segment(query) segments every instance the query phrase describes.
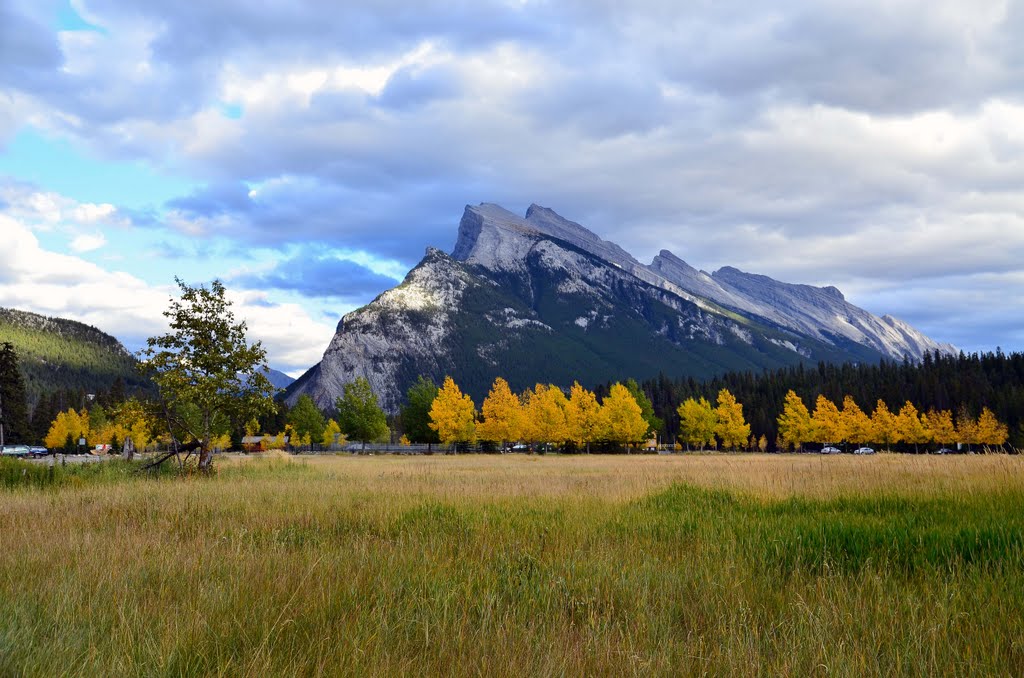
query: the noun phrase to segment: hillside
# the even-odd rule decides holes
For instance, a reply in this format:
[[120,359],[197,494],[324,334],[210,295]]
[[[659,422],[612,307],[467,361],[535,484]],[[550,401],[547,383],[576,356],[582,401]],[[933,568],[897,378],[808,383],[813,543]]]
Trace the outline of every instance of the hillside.
[[20,359],[30,406],[34,405],[42,394],[59,390],[95,392],[106,390],[120,377],[130,391],[145,385],[136,372],[134,358],[117,339],[91,326],[75,321],[49,317],[12,309],[0,308],[0,342],[12,342]]

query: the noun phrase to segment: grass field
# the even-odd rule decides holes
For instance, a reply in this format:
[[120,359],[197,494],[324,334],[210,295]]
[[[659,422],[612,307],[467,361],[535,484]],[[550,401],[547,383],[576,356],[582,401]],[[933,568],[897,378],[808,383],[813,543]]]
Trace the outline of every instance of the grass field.
[[841,675],[1024,675],[1024,460],[1018,457],[810,456],[508,456],[220,459],[216,478],[149,479],[99,470],[49,486],[0,490],[0,676],[273,675]]

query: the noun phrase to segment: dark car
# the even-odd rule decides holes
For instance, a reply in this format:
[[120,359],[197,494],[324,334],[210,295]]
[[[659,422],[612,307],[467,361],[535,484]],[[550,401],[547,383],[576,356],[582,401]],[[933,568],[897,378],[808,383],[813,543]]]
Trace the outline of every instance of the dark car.
[[37,458],[46,456],[49,454],[49,450],[45,447],[39,446],[31,446],[29,449],[29,454],[32,456]]

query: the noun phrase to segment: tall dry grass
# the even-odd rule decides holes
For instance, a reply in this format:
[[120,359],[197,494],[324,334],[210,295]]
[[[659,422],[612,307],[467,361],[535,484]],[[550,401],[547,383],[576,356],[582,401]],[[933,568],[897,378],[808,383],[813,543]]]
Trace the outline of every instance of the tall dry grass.
[[1024,675],[1024,465],[1012,457],[706,457],[327,457],[298,461],[222,460],[217,478],[178,480],[133,479],[50,489],[25,489],[0,493],[0,675],[707,675]]

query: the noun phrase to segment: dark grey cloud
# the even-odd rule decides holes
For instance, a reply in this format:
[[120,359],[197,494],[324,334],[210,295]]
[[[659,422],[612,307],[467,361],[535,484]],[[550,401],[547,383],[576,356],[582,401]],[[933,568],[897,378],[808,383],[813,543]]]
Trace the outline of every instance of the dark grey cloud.
[[311,246],[276,264],[272,271],[245,274],[233,277],[231,282],[245,288],[263,290],[273,289],[294,292],[309,297],[331,297],[350,300],[374,296],[394,286],[397,282],[392,278],[378,274],[359,264],[330,254],[324,254],[315,246]]
[[[0,96],[38,103],[32,116],[99,155],[139,159],[192,178],[208,187],[168,203],[167,214],[132,215],[136,225],[160,229],[168,223],[201,239],[223,238],[247,247],[290,249],[308,241],[414,265],[427,245],[451,247],[463,204],[492,200],[518,212],[533,201],[551,206],[645,259],[665,247],[706,270],[729,264],[796,282],[848,284],[880,313],[888,302],[909,321],[932,323],[926,291],[952,290],[945,303],[994,338],[1011,335],[1012,328],[972,314],[977,300],[959,292],[983,288],[976,272],[993,274],[1019,296],[1024,224],[1024,141],[1019,122],[1024,112],[1024,3],[983,0],[778,1],[770,3],[570,0],[562,3],[447,2],[283,3],[86,0],[83,11],[108,34],[56,40],[34,2],[0,0]],[[282,272],[281,287],[320,295],[314,280]],[[219,114],[225,96],[237,96],[242,118],[229,121]],[[896,290],[880,296],[865,280]],[[373,282],[352,288],[375,294]],[[356,76],[384,82],[342,82]]]

